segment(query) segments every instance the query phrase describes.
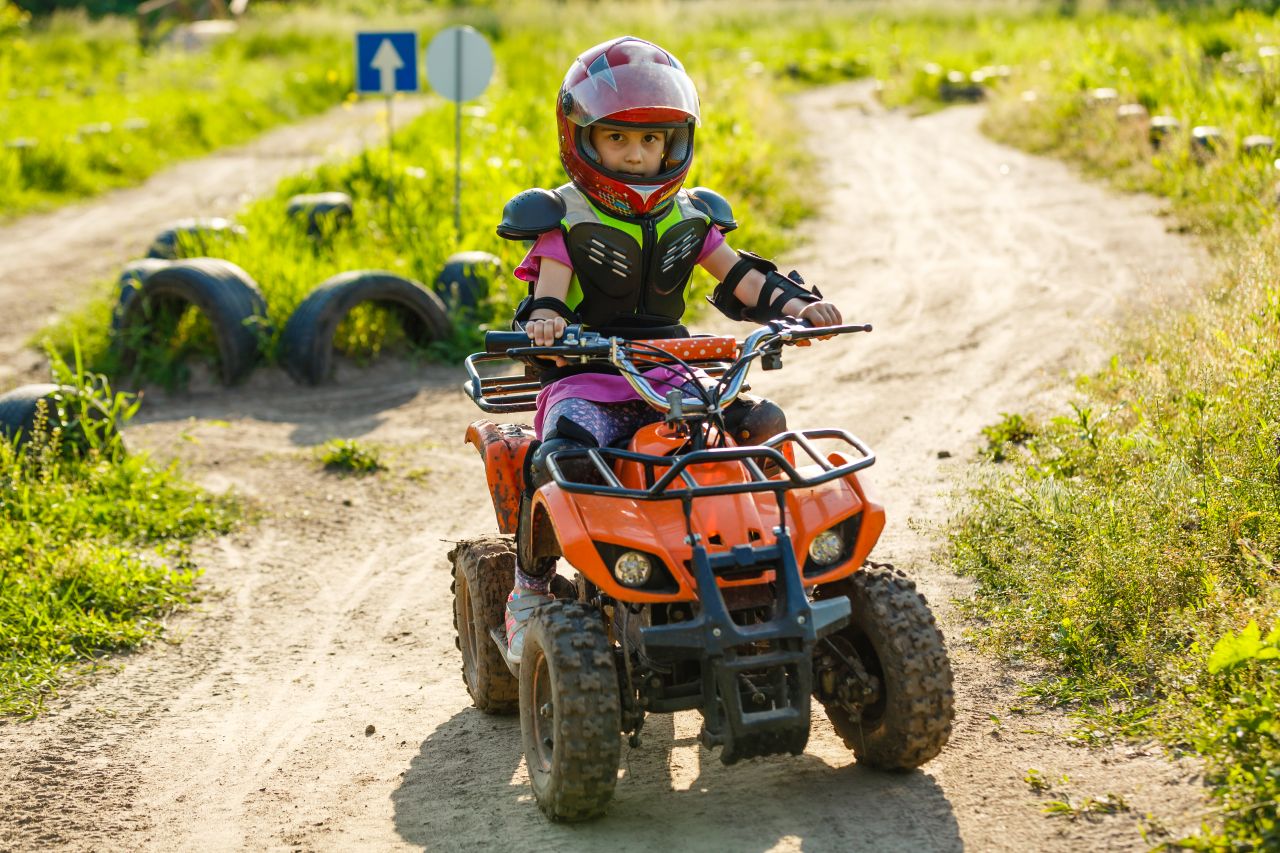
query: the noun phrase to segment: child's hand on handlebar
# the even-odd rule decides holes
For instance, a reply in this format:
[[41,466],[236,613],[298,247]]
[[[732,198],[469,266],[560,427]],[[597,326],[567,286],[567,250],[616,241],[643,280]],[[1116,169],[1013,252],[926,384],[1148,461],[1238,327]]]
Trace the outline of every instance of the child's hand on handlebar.
[[[552,311],[545,309],[539,309],[534,311],[525,325],[525,331],[535,346],[553,346],[564,333],[566,326],[566,322],[564,318]],[[563,365],[567,363],[564,358],[556,356],[550,358],[558,365]]]
[[540,309],[534,312],[530,319],[525,323],[525,331],[535,346],[553,346],[558,338],[563,335],[566,327],[565,319],[549,310]]
[[[823,300],[807,304],[798,314],[798,319],[808,322],[811,326],[816,327],[840,325],[843,321],[842,315],[837,306],[830,302]],[[806,340],[796,342],[801,346],[808,346],[811,342]],[[827,340],[832,336],[821,336],[817,340]]]

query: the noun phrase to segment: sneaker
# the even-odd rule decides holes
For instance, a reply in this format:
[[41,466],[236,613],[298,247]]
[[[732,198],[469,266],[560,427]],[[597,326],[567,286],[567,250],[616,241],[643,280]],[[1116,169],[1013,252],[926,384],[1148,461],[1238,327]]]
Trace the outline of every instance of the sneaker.
[[555,599],[549,594],[526,590],[512,591],[506,604],[505,621],[507,644],[506,656],[509,663],[518,665],[522,657],[524,633],[532,613],[540,606]]

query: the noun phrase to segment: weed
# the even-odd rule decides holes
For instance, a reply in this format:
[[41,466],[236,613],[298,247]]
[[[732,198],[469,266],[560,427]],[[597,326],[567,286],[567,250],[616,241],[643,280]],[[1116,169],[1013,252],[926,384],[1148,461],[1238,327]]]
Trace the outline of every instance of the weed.
[[993,462],[1002,462],[1006,460],[1011,446],[1021,446],[1034,437],[1036,433],[1030,423],[1020,414],[1002,413],[1002,420],[998,423],[981,429],[988,442],[983,454]]
[[317,450],[317,455],[326,470],[348,474],[362,475],[375,473],[385,469],[378,450],[372,446],[364,445],[353,439],[332,439]]
[[1040,793],[1048,790],[1052,787],[1049,782],[1037,768],[1029,768],[1023,779],[1033,792]]
[[1046,801],[1043,805],[1043,812],[1053,816],[1063,816],[1073,820],[1086,816],[1115,814],[1129,811],[1130,807],[1123,798],[1116,794],[1108,793],[1099,798],[1087,797],[1078,804],[1073,803],[1069,795],[1064,795],[1063,799]]

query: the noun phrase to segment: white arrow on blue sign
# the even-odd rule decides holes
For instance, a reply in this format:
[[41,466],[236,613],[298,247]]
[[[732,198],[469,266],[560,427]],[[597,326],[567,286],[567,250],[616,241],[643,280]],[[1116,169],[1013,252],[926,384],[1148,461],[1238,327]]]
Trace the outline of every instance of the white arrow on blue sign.
[[418,64],[418,37],[416,32],[361,32],[356,34],[356,92],[363,94],[383,94],[388,95],[398,92],[418,92],[420,88]]

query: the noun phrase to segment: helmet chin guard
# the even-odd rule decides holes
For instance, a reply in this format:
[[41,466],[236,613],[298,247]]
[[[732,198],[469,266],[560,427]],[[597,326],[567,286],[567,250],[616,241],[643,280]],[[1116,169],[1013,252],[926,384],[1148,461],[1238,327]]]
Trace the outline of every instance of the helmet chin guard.
[[[677,59],[656,45],[629,35],[594,46],[579,56],[566,74],[556,105],[561,160],[573,183],[592,200],[609,212],[627,216],[647,216],[679,191],[692,164],[694,130],[699,121],[699,104],[695,86]],[[670,130],[670,136],[659,175],[642,177],[605,169],[589,140],[589,128],[596,123]]]

